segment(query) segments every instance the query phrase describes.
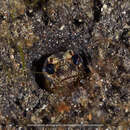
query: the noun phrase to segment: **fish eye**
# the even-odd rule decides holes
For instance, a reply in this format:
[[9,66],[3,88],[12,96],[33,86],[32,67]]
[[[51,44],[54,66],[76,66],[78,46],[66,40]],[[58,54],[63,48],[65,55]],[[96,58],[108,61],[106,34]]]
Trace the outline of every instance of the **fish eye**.
[[45,68],[45,71],[49,74],[54,74],[55,70],[54,72],[54,65],[52,64],[47,64]]
[[72,56],[72,60],[75,65],[78,65],[80,62],[80,57],[76,54]]
[[68,51],[70,55],[73,55],[73,52],[74,51],[70,50]]
[[67,50],[69,51],[66,51],[63,57],[65,58],[63,59],[67,59],[67,60],[72,58],[73,52],[72,50]]

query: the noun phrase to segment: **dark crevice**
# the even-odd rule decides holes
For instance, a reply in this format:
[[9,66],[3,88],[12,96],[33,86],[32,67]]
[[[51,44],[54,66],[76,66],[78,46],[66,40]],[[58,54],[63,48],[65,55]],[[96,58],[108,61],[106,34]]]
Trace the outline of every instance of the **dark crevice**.
[[102,112],[109,113],[107,106],[107,105],[104,101],[104,103],[101,107],[101,109],[104,111]]
[[34,15],[33,10],[32,12],[28,10],[30,9],[26,9],[26,13],[28,17],[33,17]]
[[5,15],[0,14],[0,23],[5,19],[4,16]]
[[86,66],[90,64],[91,64],[91,55],[90,57],[89,53],[87,53],[85,54],[82,50],[80,54],[83,60],[83,62],[84,68],[86,73],[90,73],[90,71],[88,67]]
[[11,125],[13,126],[17,126],[18,125],[18,121],[16,119],[12,118],[11,119]]
[[38,60],[34,60],[32,64],[32,72],[35,78],[35,80],[38,85],[41,89],[46,89],[44,82],[45,84],[45,78],[43,74],[42,73],[42,68],[45,61],[49,55],[45,55],[43,56],[39,59]]
[[106,93],[106,96],[108,99],[113,97],[115,93],[116,94],[120,94],[120,87],[118,86],[112,85],[112,87],[111,85],[109,89]]
[[128,49],[129,45],[129,36],[128,32],[129,34],[129,29],[125,28],[124,30],[123,28],[123,31],[120,37],[120,40]]
[[42,18],[42,20],[47,27],[48,24],[50,19],[46,11],[45,10]]
[[42,118],[43,124],[47,124],[51,122],[51,120],[46,116]]
[[22,111],[23,108],[19,99],[17,97],[15,103]]
[[78,27],[83,24],[84,24],[84,22],[79,20],[80,19],[74,19],[73,22],[73,24],[77,26]]
[[94,0],[94,5],[93,9],[94,13],[93,11],[94,18],[94,22],[99,22],[100,19],[102,15],[101,16],[101,12],[102,4],[100,0]]
[[34,0],[24,0],[26,6],[30,8],[33,8],[36,12],[36,10],[40,10],[44,8],[42,7],[46,7],[48,5],[48,1],[50,0],[36,0],[38,1]]

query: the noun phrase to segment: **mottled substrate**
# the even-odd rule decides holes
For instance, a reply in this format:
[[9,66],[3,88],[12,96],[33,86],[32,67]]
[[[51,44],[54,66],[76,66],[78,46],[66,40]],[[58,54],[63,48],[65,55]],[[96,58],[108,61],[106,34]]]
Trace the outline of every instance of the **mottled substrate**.
[[[29,5],[29,4],[22,0],[4,0],[0,2],[0,124],[4,125],[11,124],[15,126],[18,125],[26,125],[32,123],[44,123],[42,124],[50,123],[81,123],[81,122],[90,124],[95,123],[100,123],[111,126],[111,124],[119,126],[118,125],[128,126],[129,118],[128,119],[129,111],[128,93],[130,92],[129,85],[130,87],[129,80],[130,76],[128,72],[130,71],[130,50],[129,46],[130,40],[130,32],[129,9],[128,11],[129,4],[128,0],[120,1],[94,0],[96,1],[86,0],[65,0],[67,1],[54,0],[47,2],[40,0],[34,4]],[[34,59],[39,59],[41,56],[69,48],[76,50],[76,51],[83,50],[92,57],[88,66],[91,72],[85,80],[88,90],[80,90],[74,94],[73,100],[76,100],[80,104],[78,108],[72,110],[70,105],[60,101],[57,95],[49,93],[42,88],[42,86],[38,86],[35,80],[33,73],[37,73],[30,71]],[[38,2],[43,2],[42,4]]]

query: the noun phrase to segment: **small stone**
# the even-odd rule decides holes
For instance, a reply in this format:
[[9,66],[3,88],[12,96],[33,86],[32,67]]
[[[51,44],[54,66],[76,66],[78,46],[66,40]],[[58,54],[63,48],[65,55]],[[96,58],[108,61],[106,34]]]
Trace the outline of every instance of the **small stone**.
[[66,25],[62,25],[60,28],[60,30],[63,30],[65,26]]
[[42,123],[42,121],[38,116],[37,118],[34,114],[31,118],[31,120],[32,122],[37,124],[38,123]]
[[105,3],[103,6],[103,9],[107,9],[107,5]]
[[13,60],[14,59],[14,55],[12,55],[9,57]]
[[88,118],[90,120],[92,120],[92,115],[93,114],[89,113]]

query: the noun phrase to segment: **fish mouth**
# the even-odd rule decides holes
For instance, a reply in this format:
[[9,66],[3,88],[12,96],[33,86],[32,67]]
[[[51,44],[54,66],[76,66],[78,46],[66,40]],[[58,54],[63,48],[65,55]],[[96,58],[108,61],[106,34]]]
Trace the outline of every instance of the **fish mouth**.
[[78,75],[72,75],[74,76],[69,76],[61,80],[61,82],[66,81],[73,78],[78,77]]

